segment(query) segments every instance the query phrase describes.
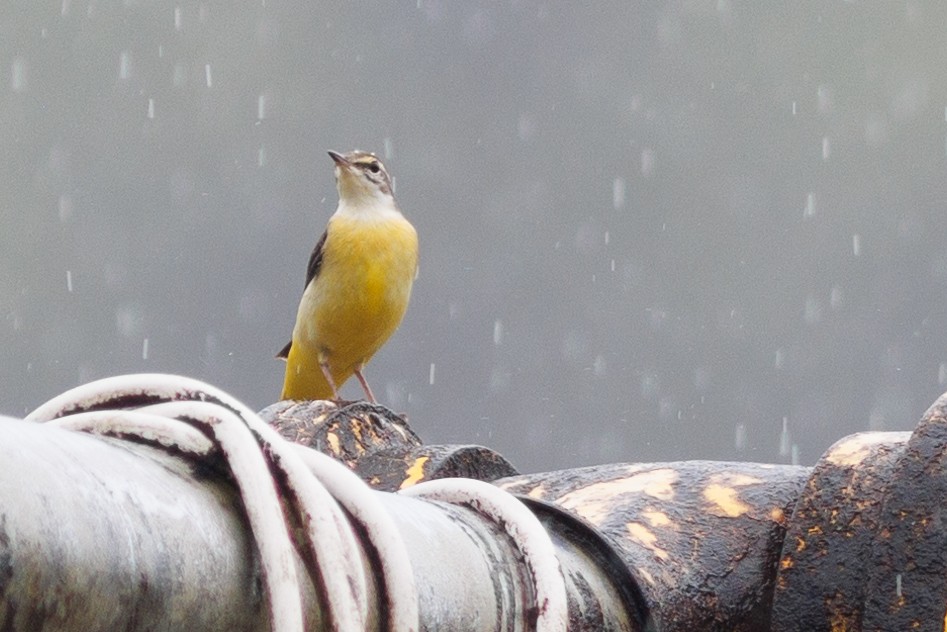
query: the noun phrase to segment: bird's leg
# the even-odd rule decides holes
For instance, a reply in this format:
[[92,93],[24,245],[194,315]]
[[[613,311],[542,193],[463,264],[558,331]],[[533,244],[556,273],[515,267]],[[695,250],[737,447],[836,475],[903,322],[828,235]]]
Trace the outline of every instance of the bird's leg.
[[329,365],[327,360],[321,360],[319,364],[323,374],[332,391],[334,401],[340,401],[340,399],[338,391],[329,369]]
[[359,366],[354,371],[370,403],[376,403],[376,400],[365,378],[362,373],[363,366]]

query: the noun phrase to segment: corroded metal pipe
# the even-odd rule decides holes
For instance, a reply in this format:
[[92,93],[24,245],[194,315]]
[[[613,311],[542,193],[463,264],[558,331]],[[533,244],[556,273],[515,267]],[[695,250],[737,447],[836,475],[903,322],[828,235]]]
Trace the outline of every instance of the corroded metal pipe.
[[55,427],[4,419],[0,431],[0,630],[132,630],[141,629],[250,631],[267,629],[267,617],[259,587],[253,546],[241,515],[239,497],[227,482],[201,473],[186,462],[150,447],[95,437]]
[[742,463],[692,461],[669,463],[609,465],[514,477],[496,481],[503,489],[526,497],[547,501],[585,521],[616,550],[642,599],[646,627],[655,630],[768,630],[774,570],[792,507],[806,480],[810,468]]
[[[947,395],[934,404],[913,433],[865,433],[841,439],[814,468],[700,461],[609,465],[497,479],[513,469],[501,456],[479,446],[422,446],[402,419],[377,406],[279,405],[275,426],[340,459],[286,441],[245,406],[216,389],[184,378],[152,375],[119,377],[83,387],[49,402],[30,416],[46,425],[4,419],[0,426],[0,630],[40,629],[335,630],[596,630],[600,631],[941,630],[947,594],[947,537],[941,508],[947,485]],[[458,472],[493,482],[441,478]]]

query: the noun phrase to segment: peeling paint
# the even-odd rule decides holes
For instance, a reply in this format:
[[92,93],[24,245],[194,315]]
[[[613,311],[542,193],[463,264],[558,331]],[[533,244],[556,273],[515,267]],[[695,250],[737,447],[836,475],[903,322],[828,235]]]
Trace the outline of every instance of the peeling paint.
[[637,522],[629,522],[626,527],[631,538],[641,544],[649,550],[657,557],[663,560],[669,559],[669,555],[667,551],[656,544],[659,537],[646,526]]
[[648,510],[641,512],[642,517],[650,523],[652,527],[665,527],[671,525],[672,521],[666,513],[655,510]]
[[829,449],[824,458],[826,462],[839,467],[853,467],[862,463],[878,445],[891,444],[907,441],[911,433],[871,432],[853,434],[838,442]]
[[424,479],[424,466],[429,461],[429,457],[423,456],[416,459],[412,465],[406,470],[406,477],[398,488],[403,489],[410,487]]
[[712,513],[726,517],[734,518],[745,514],[751,511],[751,507],[743,501],[739,499],[737,490],[732,487],[716,484],[710,484],[704,490],[702,495],[707,502],[712,504],[717,511],[711,509]]
[[662,468],[638,473],[626,477],[592,484],[559,497],[555,502],[563,507],[574,511],[597,526],[612,514],[618,497],[631,494],[644,494],[667,502],[674,498],[673,484],[678,480],[679,472],[669,468]]
[[340,441],[338,437],[335,433],[327,433],[326,438],[328,444],[330,449],[334,455],[339,456],[341,452],[340,449]]

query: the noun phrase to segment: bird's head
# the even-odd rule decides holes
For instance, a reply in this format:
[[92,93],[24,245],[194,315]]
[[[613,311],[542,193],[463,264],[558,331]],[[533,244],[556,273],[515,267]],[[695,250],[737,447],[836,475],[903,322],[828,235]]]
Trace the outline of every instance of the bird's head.
[[341,200],[355,205],[359,205],[381,201],[386,202],[394,201],[390,176],[381,161],[373,153],[357,151],[342,154],[332,151],[327,152],[335,163],[335,173],[338,190]]

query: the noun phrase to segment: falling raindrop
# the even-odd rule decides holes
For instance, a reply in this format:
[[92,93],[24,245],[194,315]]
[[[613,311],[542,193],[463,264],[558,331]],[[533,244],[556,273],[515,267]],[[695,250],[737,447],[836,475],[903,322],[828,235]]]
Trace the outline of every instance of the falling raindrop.
[[806,198],[806,202],[804,214],[804,217],[811,217],[815,215],[816,209],[815,193],[809,192]]
[[73,285],[71,269],[66,271],[66,275],[67,291],[70,293],[74,292],[73,291]]
[[654,151],[650,149],[644,149],[641,154],[641,174],[645,177],[650,177],[653,173],[654,169],[655,157]]
[[212,83],[211,64],[205,64],[205,81],[208,88],[212,88]]
[[140,330],[142,322],[142,316],[139,310],[135,306],[129,305],[122,305],[116,311],[116,326],[119,334],[126,337],[130,337],[134,335]]
[[493,337],[493,341],[495,346],[499,346],[502,342],[503,334],[503,325],[501,319],[496,319],[494,324]]
[[131,69],[131,56],[129,51],[123,51],[120,53],[119,66],[119,78],[122,80],[126,80],[130,77]]
[[782,429],[780,434],[779,447],[779,455],[782,457],[786,457],[790,456],[791,448],[791,439],[788,427],[788,417],[782,417]]
[[938,368],[938,381],[939,385],[944,385],[947,381],[947,362],[941,362]]
[[143,340],[142,351],[142,359],[147,361],[149,350],[149,340],[146,336]]
[[429,383],[430,385],[434,385],[435,381],[435,364],[433,361],[430,365],[429,376]]
[[820,113],[826,114],[832,110],[832,95],[830,90],[827,86],[821,85],[817,87],[817,107]]
[[613,195],[613,206],[617,211],[625,206],[626,188],[625,180],[620,177],[616,177],[613,181],[612,193]]
[[790,461],[791,465],[796,466],[800,464],[800,453],[798,444],[793,443],[791,447],[791,454]]
[[149,97],[148,102],[147,117],[150,119],[154,119],[155,111],[154,99]]
[[393,157],[394,153],[393,147],[393,143],[390,137],[385,137],[383,143],[383,153],[385,160],[389,160]]
[[71,196],[63,194],[59,196],[58,205],[58,214],[61,222],[65,222],[69,220],[73,213],[73,204]]
[[607,370],[607,363],[603,355],[599,354],[596,357],[593,363],[593,372],[597,377],[601,377],[605,375]]
[[826,162],[829,158],[831,153],[830,141],[828,136],[824,136],[822,140],[822,160]]
[[258,150],[258,155],[257,159],[258,167],[262,167],[265,166],[267,157],[265,148],[261,146]]
[[25,92],[27,89],[27,62],[22,57],[17,57],[12,61],[11,78],[11,89],[17,93]]
[[736,424],[735,430],[734,445],[737,452],[742,452],[746,449],[747,441],[747,432],[746,425],[742,423]]
[[182,31],[182,11],[181,7],[174,7],[174,27],[176,31]]
[[853,256],[858,257],[861,252],[861,242],[860,235],[856,233],[852,237],[852,246]]
[[604,236],[604,245],[608,245],[610,241],[610,235],[609,231],[605,231]]
[[265,94],[258,95],[257,110],[257,120],[263,120],[267,118],[267,98]]
[[792,101],[791,109],[792,115],[792,116],[796,116],[797,112],[797,103],[796,101]]
[[833,310],[837,310],[841,306],[843,299],[843,293],[840,287],[836,286],[833,286],[830,292],[830,305]]

